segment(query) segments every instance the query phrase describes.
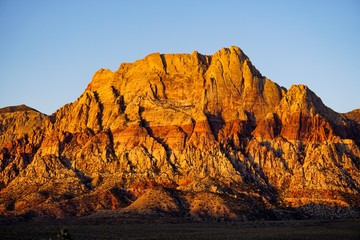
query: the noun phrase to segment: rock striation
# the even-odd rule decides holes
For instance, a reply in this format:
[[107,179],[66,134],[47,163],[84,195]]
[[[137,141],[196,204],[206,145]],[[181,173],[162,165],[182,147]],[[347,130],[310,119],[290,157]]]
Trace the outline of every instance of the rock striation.
[[81,216],[110,209],[122,214],[166,214],[195,218],[217,218],[242,219],[266,217],[284,218],[284,212],[306,216],[326,216],[328,211],[331,216],[346,212],[342,216],[357,216],[360,200],[360,127],[358,110],[347,114],[340,114],[325,106],[317,95],[304,85],[293,85],[288,90],[261,75],[241,49],[237,47],[223,48],[210,57],[196,52],[189,54],[166,54],[154,53],[133,63],[122,63],[117,71],[113,72],[107,69],[98,70],[82,95],[77,100],[62,107],[49,117],[24,105],[0,109],[0,213],[4,216],[20,215],[65,217],[70,216]]

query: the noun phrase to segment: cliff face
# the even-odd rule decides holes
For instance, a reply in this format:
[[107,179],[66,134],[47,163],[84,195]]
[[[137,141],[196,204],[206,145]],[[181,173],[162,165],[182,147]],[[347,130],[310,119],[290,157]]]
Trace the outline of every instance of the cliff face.
[[222,49],[210,57],[194,52],[190,54],[163,54],[155,53],[133,63],[123,63],[117,71],[102,69],[97,72],[83,94],[73,103],[68,104],[58,110],[51,116],[46,116],[25,106],[0,110],[0,212],[4,215],[31,213],[37,215],[63,216],[88,214],[102,209],[114,209],[125,212],[160,212],[197,217],[219,217],[236,218],[288,207],[297,208],[312,205],[350,208],[359,206],[360,176],[359,123],[353,114],[339,114],[324,105],[319,97],[304,85],[298,85],[286,90],[260,74],[243,52],[236,47]]

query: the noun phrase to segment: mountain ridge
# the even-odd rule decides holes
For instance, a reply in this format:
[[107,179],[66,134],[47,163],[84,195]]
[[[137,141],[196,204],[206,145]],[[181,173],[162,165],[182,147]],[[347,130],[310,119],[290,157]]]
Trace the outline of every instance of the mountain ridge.
[[[358,214],[354,209],[359,208],[360,176],[359,123],[356,119],[356,113],[340,114],[325,106],[319,97],[305,85],[293,85],[288,90],[261,75],[239,47],[222,48],[210,57],[194,51],[190,54],[166,54],[154,53],[132,63],[122,63],[117,71],[101,69],[95,73],[92,80],[76,101],[65,105],[49,116],[27,108],[22,111],[0,111],[0,215],[22,215],[30,212],[36,216],[81,216],[108,209],[137,214],[158,211],[170,214],[173,208],[175,215],[190,216],[195,219],[213,217],[217,218],[242,219],[245,215],[255,218],[270,216],[282,218],[281,209],[293,209],[295,216],[300,211],[304,216],[313,215],[313,207],[324,207],[324,215],[335,214],[328,208],[342,208],[350,217]],[[169,202],[160,209],[150,204],[144,204],[150,197],[160,195]]]

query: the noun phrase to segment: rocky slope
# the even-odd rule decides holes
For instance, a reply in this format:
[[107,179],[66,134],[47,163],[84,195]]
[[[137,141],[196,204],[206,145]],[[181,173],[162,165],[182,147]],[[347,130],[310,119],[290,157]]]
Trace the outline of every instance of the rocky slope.
[[210,57],[194,52],[190,54],[164,54],[154,53],[133,63],[123,63],[117,71],[102,69],[97,72],[84,92],[75,102],[65,105],[49,117],[25,106],[0,109],[0,213],[4,216],[16,215],[37,216],[80,216],[111,209],[120,214],[166,214],[194,218],[222,218],[239,219],[273,217],[284,218],[284,212],[298,211],[307,216],[356,216],[360,201],[360,130],[357,113],[339,114],[324,105],[319,97],[304,85],[294,85],[287,90],[261,75],[248,58],[238,47],[223,48]]

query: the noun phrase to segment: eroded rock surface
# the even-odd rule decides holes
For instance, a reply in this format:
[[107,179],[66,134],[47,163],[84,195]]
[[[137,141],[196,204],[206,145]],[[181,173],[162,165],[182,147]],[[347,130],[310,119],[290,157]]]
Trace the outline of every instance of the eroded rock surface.
[[123,63],[117,71],[102,69],[97,72],[84,92],[75,102],[65,105],[49,117],[25,106],[0,109],[0,214],[5,215],[31,214],[62,217],[86,215],[101,210],[111,209],[128,213],[153,213],[156,209],[168,215],[170,211],[177,216],[206,217],[241,219],[265,215],[274,209],[309,207],[313,205],[330,207],[353,208],[359,207],[360,175],[359,123],[358,112],[339,114],[324,105],[319,97],[306,86],[294,85],[287,90],[261,75],[248,58],[238,47],[223,48],[210,57],[194,52],[190,54],[164,54],[154,53],[133,63]]

